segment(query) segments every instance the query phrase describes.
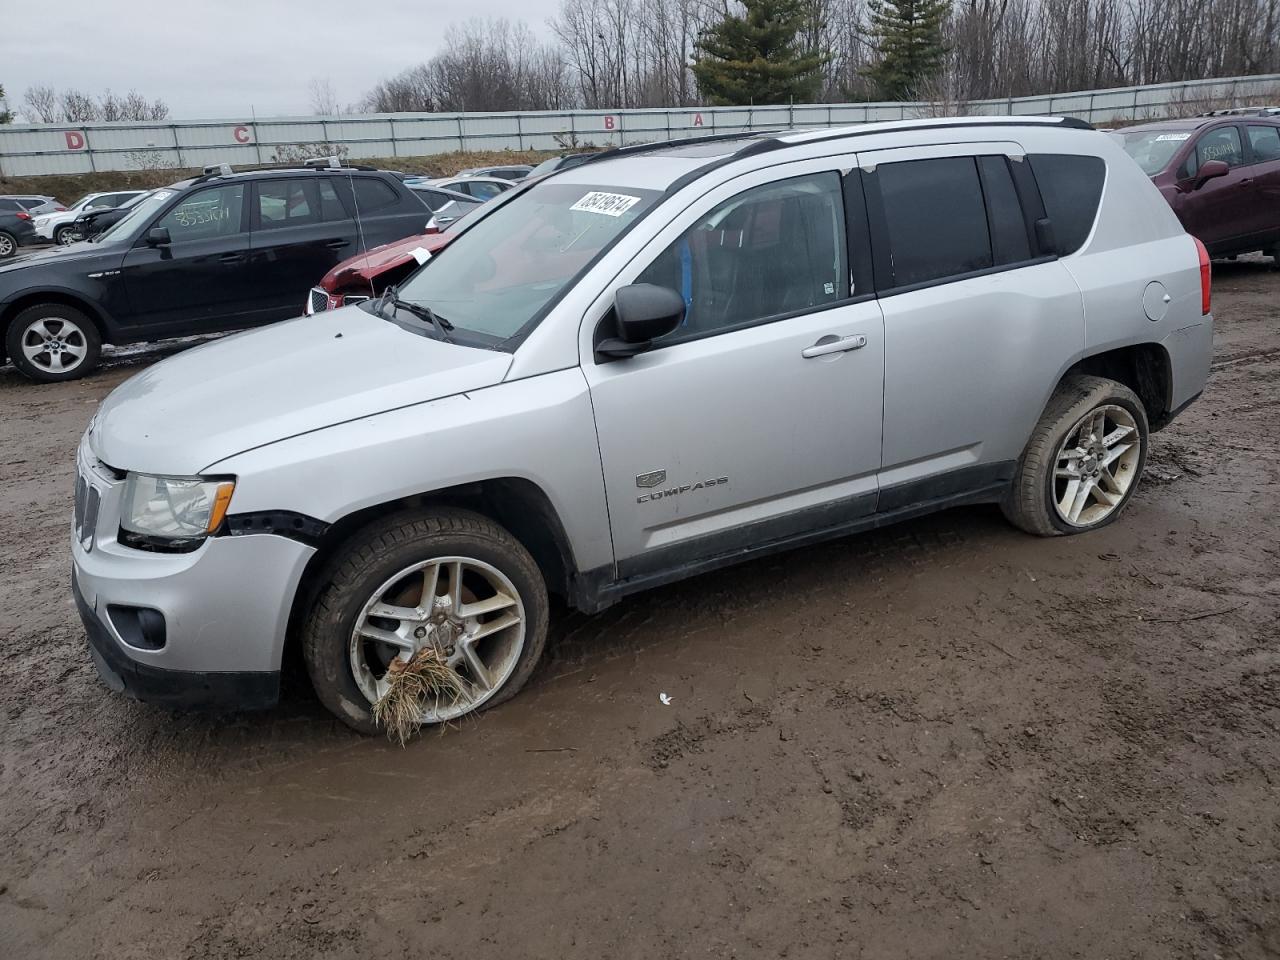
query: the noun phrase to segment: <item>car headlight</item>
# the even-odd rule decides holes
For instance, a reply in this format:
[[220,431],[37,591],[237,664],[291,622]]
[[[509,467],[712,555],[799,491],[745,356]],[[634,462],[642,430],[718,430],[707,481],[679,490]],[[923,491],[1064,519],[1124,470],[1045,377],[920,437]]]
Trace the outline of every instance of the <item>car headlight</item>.
[[235,485],[234,479],[216,479],[164,477],[130,473],[125,486],[121,515],[121,526],[124,531],[152,540],[177,544],[201,540],[218,529],[226,514]]

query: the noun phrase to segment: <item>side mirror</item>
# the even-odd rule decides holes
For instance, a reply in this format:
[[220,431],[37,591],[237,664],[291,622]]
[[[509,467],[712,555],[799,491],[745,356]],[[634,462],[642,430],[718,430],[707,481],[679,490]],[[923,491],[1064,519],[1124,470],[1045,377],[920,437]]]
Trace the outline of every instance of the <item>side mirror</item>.
[[1193,189],[1199,189],[1210,180],[1227,175],[1231,169],[1224,161],[1215,159],[1204,162],[1199,168],[1195,177]]
[[618,289],[615,294],[613,313],[616,324],[617,336],[602,340],[596,345],[597,356],[621,359],[634,356],[650,349],[653,341],[677,329],[684,318],[685,302],[679,293],[669,288],[650,284],[634,284]]
[[171,242],[170,232],[167,228],[159,227],[155,227],[149,230],[146,239],[147,244],[151,246],[168,246]]

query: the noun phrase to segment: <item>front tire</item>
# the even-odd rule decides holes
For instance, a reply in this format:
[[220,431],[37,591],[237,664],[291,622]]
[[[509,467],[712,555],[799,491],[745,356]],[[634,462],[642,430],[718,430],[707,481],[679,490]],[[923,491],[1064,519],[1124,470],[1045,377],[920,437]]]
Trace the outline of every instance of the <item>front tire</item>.
[[76,242],[79,238],[75,229],[72,225],[58,227],[55,231],[53,239],[58,246],[66,246]]
[[55,303],[35,305],[20,312],[12,321],[6,334],[6,347],[9,357],[17,369],[30,379],[40,382],[60,382],[79,378],[95,368],[99,361],[102,343],[97,328],[85,313],[72,307]]
[[1075,534],[1096,529],[1115,521],[1135,491],[1146,463],[1150,430],[1144,405],[1129,388],[1115,381],[1090,375],[1073,375],[1065,378],[1053,394],[1020,460],[1015,478],[1001,507],[1007,519],[1022,530],[1040,536]]
[[0,261],[16,255],[18,247],[17,241],[13,235],[5,231],[0,231]]
[[378,732],[371,708],[385,688],[387,670],[392,659],[408,660],[424,647],[432,646],[460,679],[466,695],[435,703],[421,712],[423,724],[448,723],[508,700],[528,681],[545,648],[549,611],[544,579],[529,552],[505,529],[480,514],[455,508],[398,514],[375,523],[355,535],[333,558],[303,631],[303,655],[310,678],[321,702],[349,727],[369,736]]

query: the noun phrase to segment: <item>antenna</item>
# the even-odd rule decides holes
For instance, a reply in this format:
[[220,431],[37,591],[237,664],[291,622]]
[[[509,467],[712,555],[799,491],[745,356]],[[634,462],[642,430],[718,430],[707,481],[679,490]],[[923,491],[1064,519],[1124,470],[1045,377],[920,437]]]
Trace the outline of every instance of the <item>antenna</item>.
[[[348,186],[352,198],[358,239],[359,250],[365,257],[365,268],[366,274],[370,265],[370,259],[363,229],[362,219],[360,214],[358,197],[354,185],[353,169],[351,165],[347,165]],[[343,166],[337,153],[327,158],[329,168],[339,168]],[[341,108],[336,109],[340,137],[344,132],[342,128]],[[371,297],[375,294],[372,278],[367,278]]]

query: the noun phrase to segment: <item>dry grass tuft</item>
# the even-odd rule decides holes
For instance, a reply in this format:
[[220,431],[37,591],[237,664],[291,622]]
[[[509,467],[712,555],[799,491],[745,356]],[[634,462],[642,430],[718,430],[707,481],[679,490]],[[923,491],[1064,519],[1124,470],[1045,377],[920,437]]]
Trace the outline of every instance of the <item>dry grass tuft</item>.
[[422,649],[407,662],[397,658],[391,662],[386,677],[388,689],[372,707],[374,721],[386,730],[388,739],[397,740],[402,747],[422,726],[423,711],[470,697],[466,687],[457,673],[447,666],[433,647],[427,646]]

